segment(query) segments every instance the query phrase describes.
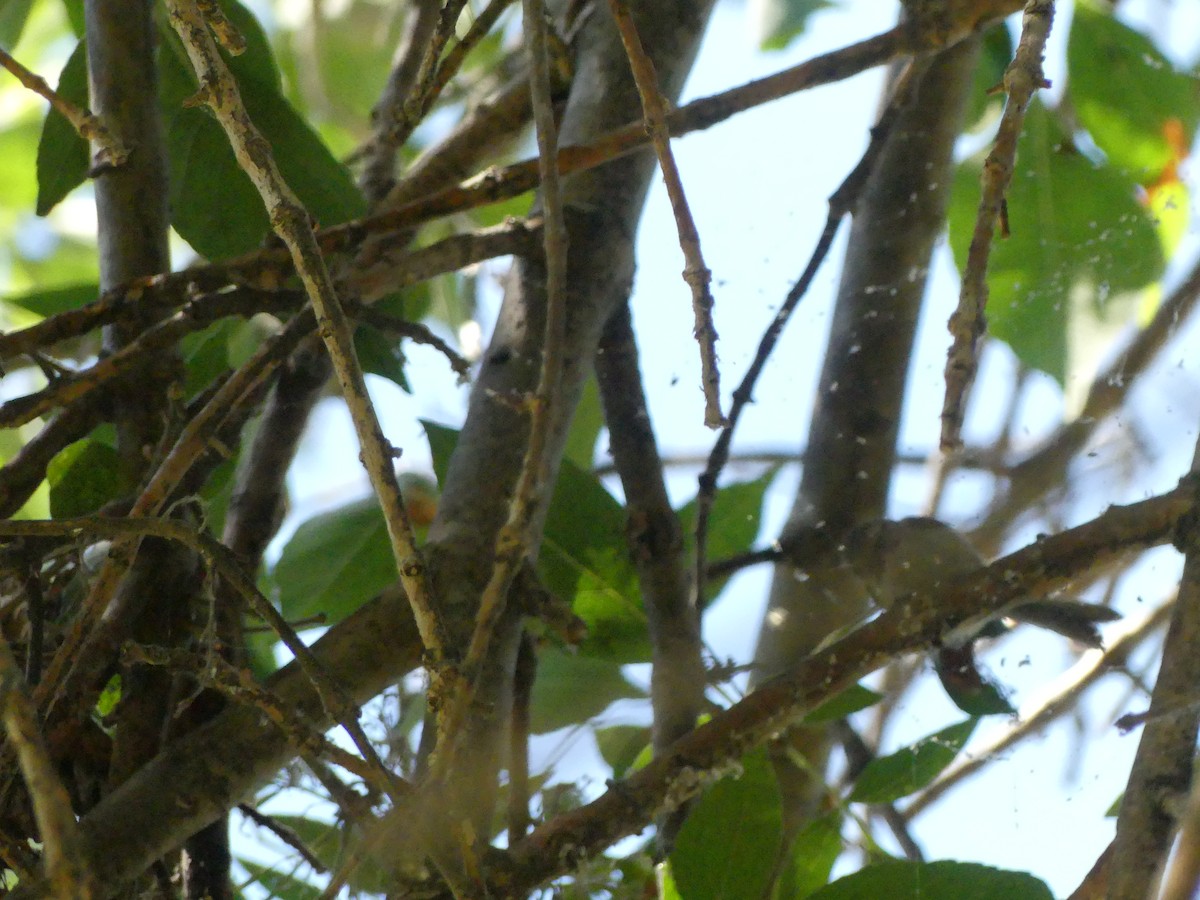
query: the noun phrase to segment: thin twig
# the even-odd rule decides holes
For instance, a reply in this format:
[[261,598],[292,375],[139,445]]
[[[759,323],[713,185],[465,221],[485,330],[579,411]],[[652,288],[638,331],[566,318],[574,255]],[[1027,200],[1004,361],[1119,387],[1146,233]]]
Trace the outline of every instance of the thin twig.
[[391,135],[395,122],[403,116],[404,105],[413,93],[422,65],[428,54],[428,47],[440,19],[441,0],[416,0],[407,6],[403,34],[386,84],[372,112],[373,135],[360,152],[365,161],[359,184],[372,207],[383,198],[390,188],[394,177],[396,151],[406,138],[392,140]]
[[509,734],[509,793],[506,819],[509,843],[525,836],[531,823],[529,807],[530,798],[529,745],[532,687],[537,673],[537,652],[533,637],[526,631],[521,638],[514,674],[513,701]]
[[458,18],[466,4],[466,0],[446,0],[439,19],[426,46],[415,80],[415,85],[403,102],[399,117],[387,123],[386,129],[381,128],[380,133],[385,143],[392,148],[401,146],[427,113],[442,86],[435,87],[438,72],[437,65],[449,40],[453,36]]
[[313,233],[309,216],[279,172],[269,146],[245,111],[236,83],[199,14],[191,0],[167,0],[171,21],[185,46],[202,86],[197,98],[211,109],[226,133],[241,166],[255,184],[267,208],[274,229],[288,247],[297,272],[308,294],[359,438],[363,462],[381,504],[398,572],[436,674],[447,646],[442,623],[432,601],[425,572],[393,466],[395,450],[386,439],[366,389],[364,377],[354,352],[352,331],[333,286]]
[[458,353],[445,341],[437,336],[424,324],[393,316],[373,307],[364,307],[356,313],[356,319],[383,331],[407,338],[418,344],[429,346],[445,357],[451,368],[462,382],[468,378],[470,371],[470,363]]
[[273,817],[263,813],[246,803],[241,803],[237,808],[244,816],[256,825],[272,832],[288,846],[297,852],[304,861],[315,873],[324,873],[328,870],[326,866],[304,842],[295,830],[283,824]]
[[952,339],[945,369],[946,393],[942,413],[941,447],[949,451],[960,445],[967,392],[976,375],[980,342],[986,331],[985,311],[988,295],[986,276],[992,241],[1005,204],[1005,196],[1013,174],[1018,143],[1026,111],[1036,91],[1048,86],[1043,70],[1043,57],[1054,14],[1054,0],[1029,0],[1025,6],[1021,36],[1014,59],[1005,72],[1003,85],[1008,97],[993,148],[986,158],[981,175],[981,198],[961,286],[959,303],[948,324]]
[[712,274],[705,262],[696,225],[688,204],[682,181],[670,144],[670,135],[667,123],[667,104],[659,88],[656,71],[643,46],[626,0],[610,0],[610,7],[617,24],[644,110],[645,128],[657,156],[676,223],[679,241],[685,260],[683,279],[691,288],[694,319],[694,335],[700,348],[702,389],[705,400],[704,424],[713,430],[727,424],[721,410],[720,392],[720,375],[717,363],[716,343],[717,335],[712,316],[714,301],[711,290]]
[[[264,342],[255,353],[214,392],[202,409],[190,417],[171,450],[160,464],[130,511],[133,516],[156,516],[199,457],[207,451],[209,442],[224,422],[252,398],[274,370],[313,326],[312,312],[307,310],[295,316],[284,329]],[[67,690],[66,679],[87,679],[91,668],[107,665],[107,660],[97,660],[94,652],[85,650],[85,645],[102,647],[115,653],[120,640],[116,638],[111,647],[104,646],[123,626],[124,612],[110,606],[134,548],[118,541],[111,550],[61,645],[34,693],[35,699],[48,715],[55,696],[76,696],[75,690]],[[96,628],[104,613],[105,629]],[[86,698],[86,692],[79,692],[80,699]],[[99,690],[94,684],[89,690]]]
[[[203,266],[138,280],[102,293],[96,301],[51,316],[21,330],[0,335],[0,362],[88,333],[132,315],[159,313],[178,307],[186,308],[191,330],[197,330],[222,317],[298,308],[302,294],[283,288],[292,271],[291,260],[273,252],[252,254],[218,265]],[[394,250],[382,239],[372,264],[346,273],[346,283],[362,304],[440,275],[501,256],[529,254],[538,244],[540,220],[513,220],[503,224],[451,236],[415,250],[404,246]],[[241,289],[229,291],[231,285]]]
[[27,88],[47,100],[56,111],[61,114],[84,140],[96,142],[98,149],[93,166],[98,170],[122,165],[128,157],[128,151],[106,126],[102,120],[88,109],[81,109],[50,88],[45,80],[24,66],[2,48],[0,48],[0,65],[11,73]]
[[728,419],[713,447],[706,466],[698,479],[699,485],[695,528],[697,597],[703,597],[707,568],[707,531],[718,480],[729,457],[733,435],[743,411],[752,399],[754,387],[788,320],[807,291],[831,247],[842,218],[851,211],[884,146],[893,123],[909,101],[928,63],[928,58],[913,59],[896,79],[890,101],[871,132],[870,142],[859,163],[829,198],[829,210],[825,224],[803,273],[791,289],[760,340],[755,356],[733,395]]
[[358,776],[377,790],[388,793],[389,785],[369,763],[331,742],[318,730],[293,711],[288,709],[278,697],[258,683],[247,669],[237,667],[215,653],[202,653],[175,648],[152,646],[127,642],[121,652],[121,663],[164,667],[193,676],[205,686],[213,688],[230,698],[255,707],[279,727],[298,750],[329,761]]
[[207,533],[193,530],[180,520],[129,516],[124,518],[81,517],[46,521],[0,521],[0,535],[25,536],[79,536],[91,534],[113,539],[114,547],[123,539],[155,537],[179,543],[199,554],[244,601],[251,611],[269,624],[287,648],[291,651],[310,680],[332,718],[344,727],[360,752],[384,783],[391,785],[393,797],[405,795],[405,785],[382,764],[358,722],[358,708],[335,679],[331,678],[312,652],[273,604],[265,598],[229,549]]
[[[595,369],[610,435],[610,449],[616,462],[627,503],[627,543],[636,568],[652,646],[651,698],[654,752],[659,755],[694,726],[704,707],[706,682],[699,614],[679,517],[671,505],[639,369],[638,354],[628,303],[621,305],[606,325],[595,357]],[[658,852],[667,853],[687,810],[681,810],[659,823]]]
[[[851,783],[876,757],[874,751],[866,744],[861,735],[844,719],[833,724],[834,734],[842,745],[847,758],[848,767],[844,777],[844,782]],[[907,858],[914,861],[924,861],[924,853],[913,837],[908,827],[908,823],[892,802],[872,805],[889,827]]]
[[84,866],[79,848],[79,831],[70,798],[48,753],[40,728],[36,709],[25,691],[24,681],[7,641],[0,638],[0,707],[7,736],[18,757],[32,803],[41,839],[44,845],[43,856],[45,871],[58,896],[91,900],[95,887],[91,875]]

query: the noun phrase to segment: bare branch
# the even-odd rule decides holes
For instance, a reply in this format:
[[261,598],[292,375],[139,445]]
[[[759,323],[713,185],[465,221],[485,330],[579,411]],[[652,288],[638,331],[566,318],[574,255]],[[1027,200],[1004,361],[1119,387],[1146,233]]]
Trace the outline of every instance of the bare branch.
[[667,105],[658,87],[656,72],[644,49],[625,0],[610,0],[610,6],[620,32],[644,109],[645,127],[657,155],[676,223],[680,245],[685,259],[684,280],[691,288],[694,317],[694,335],[700,347],[702,389],[705,400],[705,425],[715,429],[727,424],[720,407],[720,375],[717,363],[716,345],[717,335],[712,317],[714,302],[711,290],[711,272],[705,263],[695,222],[690,209],[671,147],[667,116]]
[[262,195],[274,228],[287,246],[311,302],[360,440],[364,464],[383,510],[398,572],[429,651],[433,654],[434,671],[447,646],[440,619],[434,607],[393,465],[394,450],[386,439],[368,395],[362,371],[355,356],[350,325],[342,309],[312,230],[308,215],[280,175],[268,144],[246,114],[235,82],[191,0],[169,0],[171,23],[180,35],[202,85],[199,99],[211,108],[227,134],[239,162]]
[[548,451],[552,411],[561,405],[565,345],[568,236],[563,211],[559,175],[555,167],[559,132],[552,104],[545,15],[541,0],[523,0],[523,18],[530,69],[531,97],[537,133],[544,221],[543,234],[546,269],[546,314],[541,367],[535,394],[527,401],[530,419],[527,449],[513,494],[507,520],[496,535],[494,568],[480,600],[475,627],[468,644],[463,665],[463,684],[438,722],[439,750],[432,770],[440,780],[450,770],[446,767],[459,759],[454,742],[461,740],[462,721],[473,703],[493,634],[504,611],[511,584],[534,544],[533,527],[539,496],[549,488],[552,467]]
[[423,63],[430,53],[430,44],[440,19],[441,0],[418,0],[409,5],[405,13],[405,29],[383,92],[371,114],[376,131],[362,151],[366,163],[359,183],[369,202],[376,203],[385,195],[393,180],[396,152],[407,136],[391,137],[396,123],[401,119],[406,102],[413,93]]
[[[652,649],[651,703],[654,718],[652,739],[655,753],[662,754],[670,744],[693,728],[704,705],[706,681],[697,597],[693,591],[679,518],[671,505],[647,405],[629,309],[626,304],[608,322],[596,356],[596,371],[610,434],[610,446],[620,477],[627,505],[627,536],[643,597]],[[659,850],[668,850],[682,821],[682,814],[660,824]]]
[[1013,174],[1018,143],[1026,111],[1036,91],[1048,85],[1042,67],[1044,52],[1054,13],[1054,0],[1029,0],[1025,6],[1021,37],[1014,59],[1005,72],[1004,85],[1008,98],[993,148],[985,160],[981,177],[981,199],[962,282],[958,307],[951,317],[948,326],[953,339],[945,369],[946,393],[942,413],[941,447],[951,450],[960,445],[967,391],[976,374],[980,341],[986,331],[985,314],[988,294],[986,281],[987,267],[996,226],[1000,221],[1002,235],[1006,234],[1005,196]]
[[[1152,897],[1164,868],[1176,828],[1176,816],[1191,786],[1197,731],[1200,726],[1200,707],[1194,703],[1196,687],[1200,682],[1200,655],[1195,651],[1200,644],[1200,532],[1193,517],[1181,523],[1178,546],[1187,552],[1177,600],[1173,610],[1150,706],[1150,719],[1145,726],[1121,804],[1109,868],[1109,897]],[[1193,479],[1200,470],[1200,447],[1198,443],[1192,466]]]
[[95,142],[99,148],[93,164],[94,169],[99,170],[121,166],[128,157],[128,150],[109,130],[100,118],[87,109],[80,109],[52,89],[43,78],[28,69],[2,48],[0,48],[0,65],[14,75],[22,85],[47,100],[55,110],[61,114],[84,140]]
[[94,894],[93,878],[81,856],[79,830],[69,796],[49,755],[39,725],[37,711],[24,689],[24,681],[7,641],[0,639],[0,707],[8,740],[16,752],[30,795],[44,848],[43,855],[46,876],[58,896],[91,900]]

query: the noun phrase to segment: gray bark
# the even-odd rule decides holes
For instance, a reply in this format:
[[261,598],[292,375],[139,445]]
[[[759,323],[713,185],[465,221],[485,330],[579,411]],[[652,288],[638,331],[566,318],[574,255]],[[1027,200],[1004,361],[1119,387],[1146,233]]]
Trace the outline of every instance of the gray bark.
[[[914,335],[933,246],[942,229],[951,180],[951,155],[959,131],[978,51],[978,40],[968,39],[934,61],[922,79],[915,101],[901,114],[856,206],[799,489],[784,535],[820,523],[835,539],[856,523],[884,516]],[[861,598],[838,597],[836,587],[826,593],[820,579],[800,580],[792,563],[777,566],[755,656],[755,679],[773,677],[809,654],[826,636],[861,619],[866,610]],[[805,820],[820,786],[776,753],[789,829]],[[795,748],[819,769],[826,751],[825,732],[797,730],[791,737]]]

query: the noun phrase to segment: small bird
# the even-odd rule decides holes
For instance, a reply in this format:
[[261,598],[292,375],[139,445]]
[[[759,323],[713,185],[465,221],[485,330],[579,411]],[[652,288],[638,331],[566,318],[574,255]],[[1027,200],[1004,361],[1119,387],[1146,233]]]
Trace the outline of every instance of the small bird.
[[[865,585],[868,592],[879,606],[888,608],[899,598],[912,593],[928,594],[950,585],[984,568],[987,564],[965,537],[938,519],[927,517],[911,517],[899,521],[877,520],[861,524],[852,529],[839,549],[843,561]],[[1005,617],[1051,630],[1090,647],[1103,646],[1096,624],[1121,618],[1112,608],[1066,599],[1035,599],[1012,606],[981,621],[973,620],[945,638],[948,645],[963,645],[974,639],[994,620]]]

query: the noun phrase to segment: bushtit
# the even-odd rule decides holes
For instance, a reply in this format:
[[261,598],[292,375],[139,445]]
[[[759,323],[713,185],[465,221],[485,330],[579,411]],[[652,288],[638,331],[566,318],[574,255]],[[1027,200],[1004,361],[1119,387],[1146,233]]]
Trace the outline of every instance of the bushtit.
[[[862,582],[876,603],[887,609],[898,598],[911,593],[932,593],[986,567],[986,562],[961,534],[935,518],[913,517],[898,521],[880,520],[864,523],[852,529],[839,551],[845,563]],[[1115,620],[1120,616],[1109,608],[1070,600],[1039,599],[1008,608],[1001,613],[1016,620],[1052,630],[1088,646],[1097,647],[1102,643],[1095,623]],[[945,638],[948,645],[962,645],[972,640],[987,623],[974,619]]]

